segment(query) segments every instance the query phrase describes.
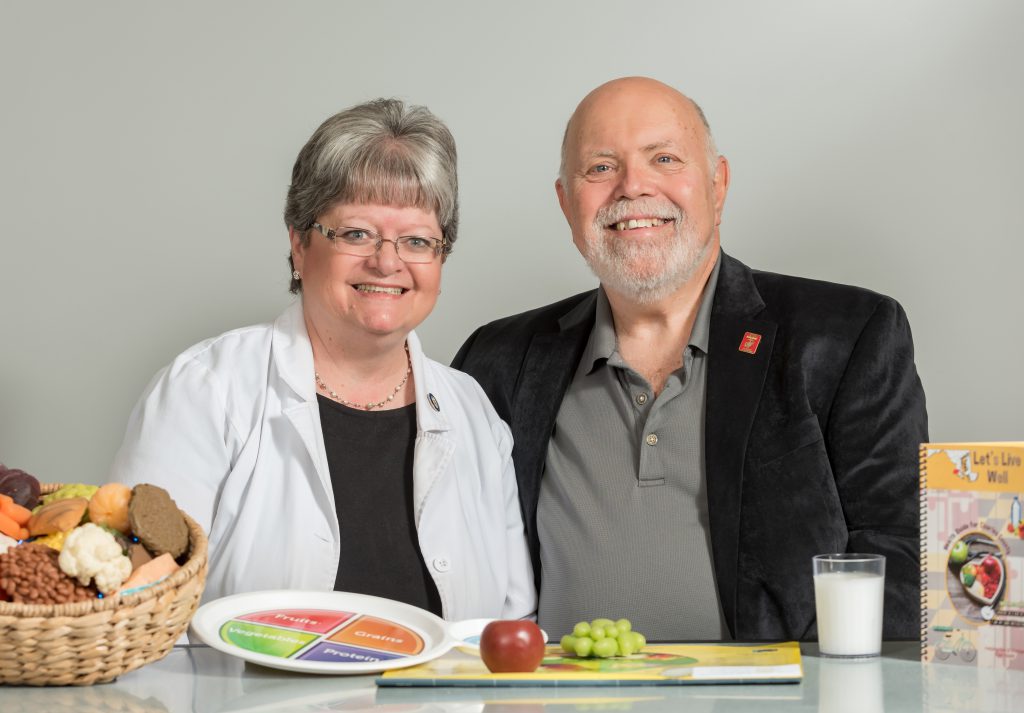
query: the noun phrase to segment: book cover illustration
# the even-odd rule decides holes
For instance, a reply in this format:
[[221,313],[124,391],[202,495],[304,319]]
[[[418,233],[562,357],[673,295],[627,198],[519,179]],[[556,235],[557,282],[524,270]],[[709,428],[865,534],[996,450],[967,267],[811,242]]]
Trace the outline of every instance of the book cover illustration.
[[1024,520],[1021,513],[1024,496],[1024,443],[952,443],[944,444],[921,444],[922,661],[965,665],[1024,669]]
[[803,677],[799,646],[795,641],[775,644],[746,645],[730,644],[675,644],[647,645],[641,653],[625,657],[605,658],[579,658],[562,654],[560,647],[549,646],[540,667],[532,673],[490,674],[478,655],[455,650],[437,659],[417,666],[385,672],[377,681],[378,686],[457,686],[461,687],[542,686],[596,686],[675,685],[709,683],[796,683]]

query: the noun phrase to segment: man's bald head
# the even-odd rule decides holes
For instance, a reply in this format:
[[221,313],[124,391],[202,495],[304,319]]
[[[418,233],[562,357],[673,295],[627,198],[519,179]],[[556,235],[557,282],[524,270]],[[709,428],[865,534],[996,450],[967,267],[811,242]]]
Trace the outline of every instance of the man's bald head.
[[562,172],[555,186],[560,205],[572,231],[573,241],[608,292],[635,305],[651,304],[685,292],[696,274],[706,278],[718,255],[720,224],[729,182],[728,162],[716,152],[704,114],[693,101],[670,86],[648,78],[630,77],[605,83],[583,98],[568,124],[563,143]]
[[624,77],[606,82],[593,90],[580,102],[567,123],[562,142],[559,174],[563,184],[567,179],[567,158],[582,126],[593,116],[607,107],[620,102],[641,102],[654,98],[676,104],[681,121],[688,115],[695,120],[691,122],[700,126],[703,134],[702,138],[707,155],[709,169],[713,175],[718,155],[710,126],[702,109],[696,102],[669,85],[647,77]]

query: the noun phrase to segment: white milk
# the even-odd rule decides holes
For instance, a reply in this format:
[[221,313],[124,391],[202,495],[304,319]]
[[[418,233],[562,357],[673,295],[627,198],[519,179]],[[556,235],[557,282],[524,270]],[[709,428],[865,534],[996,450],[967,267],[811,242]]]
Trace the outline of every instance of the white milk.
[[884,576],[862,572],[831,572],[814,575],[815,594],[820,652],[827,655],[844,656],[875,655],[880,654],[884,590]]

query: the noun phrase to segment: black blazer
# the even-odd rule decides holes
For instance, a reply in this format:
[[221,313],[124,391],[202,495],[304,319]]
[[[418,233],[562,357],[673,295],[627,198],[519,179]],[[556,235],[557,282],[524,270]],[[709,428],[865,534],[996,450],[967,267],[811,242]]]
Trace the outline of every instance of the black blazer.
[[[914,365],[911,333],[905,313],[896,301],[864,289],[752,270],[724,253],[711,317],[706,396],[705,462],[713,560],[722,607],[732,635],[740,641],[816,638],[811,556],[829,552],[873,552],[887,555],[884,637],[910,639],[919,636],[918,444],[928,440],[924,393]],[[592,329],[596,290],[480,327],[463,345],[452,365],[475,376],[512,430],[520,499],[535,571],[541,577],[536,517],[539,490],[554,420]],[[592,304],[590,323],[562,331],[557,320],[583,301]],[[749,333],[761,338],[753,354],[739,349]]]

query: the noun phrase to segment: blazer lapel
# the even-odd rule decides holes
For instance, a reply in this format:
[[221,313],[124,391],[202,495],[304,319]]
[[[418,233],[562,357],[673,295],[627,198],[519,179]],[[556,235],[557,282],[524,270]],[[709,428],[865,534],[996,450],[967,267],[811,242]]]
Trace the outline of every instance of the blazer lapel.
[[747,443],[759,402],[773,348],[776,326],[775,322],[754,318],[765,308],[747,266],[724,254],[711,318],[706,389],[705,467],[712,548],[719,594],[726,620],[733,635],[737,636],[737,591],[741,493]]
[[[526,353],[515,393],[510,426],[514,436],[513,454],[524,517],[531,546],[535,554],[539,551],[535,520],[540,484],[546,458],[548,444],[562,399],[570,384],[593,325],[593,315],[597,291],[589,300],[589,316],[556,332],[544,332],[535,334]],[[586,311],[586,305],[582,304],[577,307]]]

